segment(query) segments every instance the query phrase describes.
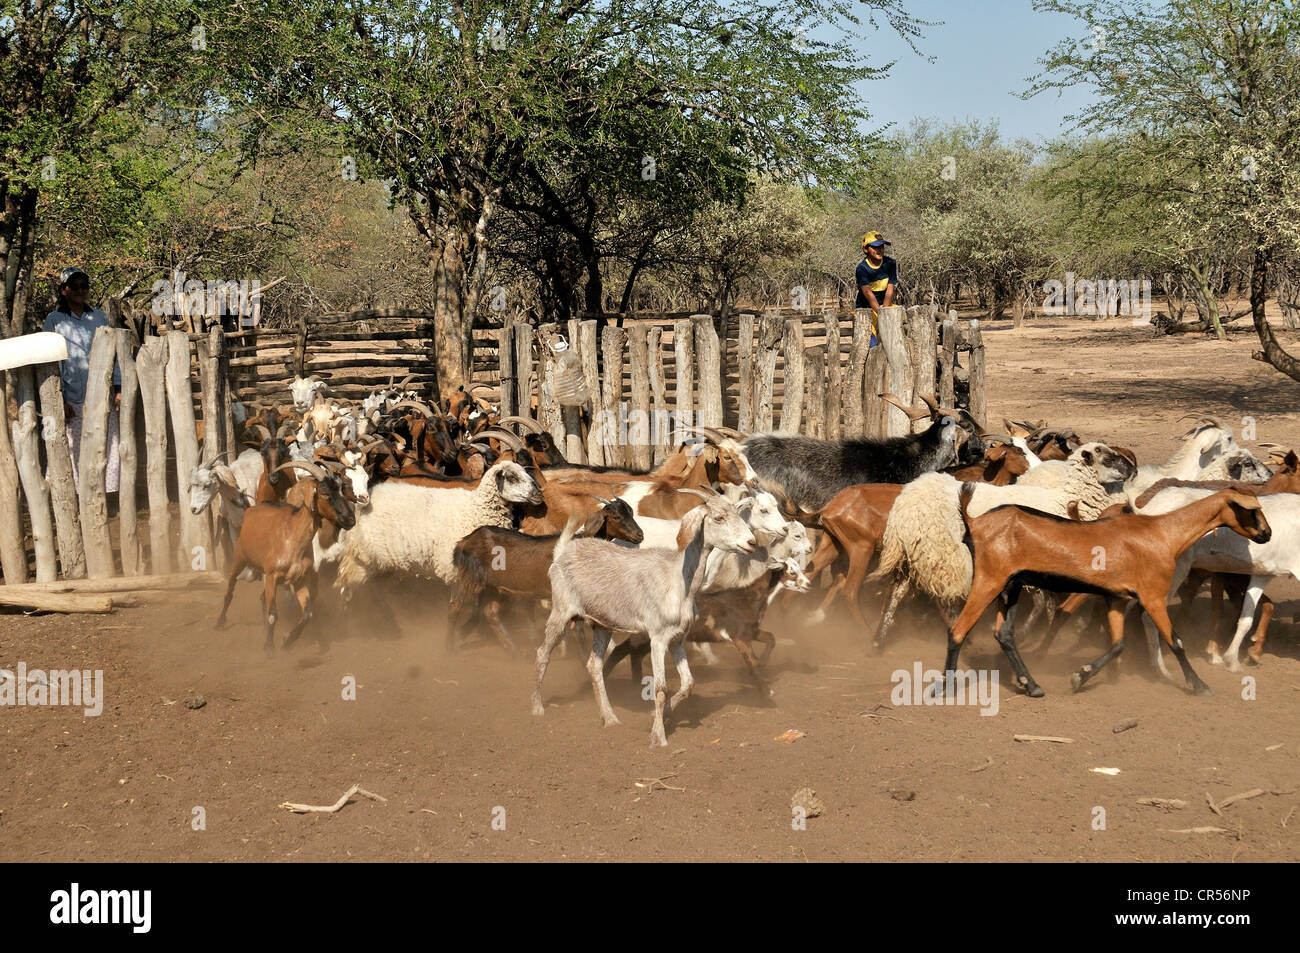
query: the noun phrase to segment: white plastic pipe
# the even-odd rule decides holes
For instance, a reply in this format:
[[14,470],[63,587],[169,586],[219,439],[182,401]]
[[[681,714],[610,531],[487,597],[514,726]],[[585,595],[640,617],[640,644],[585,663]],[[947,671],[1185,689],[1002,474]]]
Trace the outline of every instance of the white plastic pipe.
[[66,360],[68,356],[66,339],[62,335],[52,332],[38,332],[31,334],[0,340],[0,370],[7,370],[30,365],[56,362]]

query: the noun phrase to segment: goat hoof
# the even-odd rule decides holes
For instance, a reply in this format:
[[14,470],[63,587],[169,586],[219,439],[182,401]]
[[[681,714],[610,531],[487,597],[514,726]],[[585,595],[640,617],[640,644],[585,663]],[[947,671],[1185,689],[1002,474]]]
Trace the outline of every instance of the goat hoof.
[[532,706],[532,715],[539,717],[544,716],[545,712],[544,706],[539,702],[534,702]]
[[1200,696],[1211,696],[1213,693],[1209,686],[1202,683],[1192,687],[1193,694]]
[[227,623],[225,617],[223,616],[218,618],[214,624],[214,630],[222,630],[226,627]]
[[615,716],[611,716],[607,718],[602,718],[602,727],[607,728],[621,725],[621,721]]
[[1080,691],[1086,681],[1080,673],[1076,672],[1071,675],[1071,685],[1074,692]]
[[1211,665],[1224,665],[1224,660],[1222,656],[1216,653],[1209,655],[1209,661]]
[[1025,687],[1026,696],[1033,698],[1039,698],[1045,696],[1045,692],[1038,684],[1031,684]]

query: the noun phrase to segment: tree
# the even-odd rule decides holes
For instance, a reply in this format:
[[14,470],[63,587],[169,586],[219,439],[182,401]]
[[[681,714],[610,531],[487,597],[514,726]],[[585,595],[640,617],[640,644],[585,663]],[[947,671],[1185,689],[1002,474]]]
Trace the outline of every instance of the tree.
[[[1265,318],[1268,267],[1272,258],[1300,247],[1300,114],[1294,107],[1300,96],[1300,9],[1287,0],[1171,0],[1161,5],[1112,1],[1036,0],[1035,9],[1069,14],[1088,24],[1092,32],[1089,41],[1064,40],[1042,59],[1043,72],[1031,79],[1028,95],[1068,85],[1093,85],[1097,98],[1072,119],[1084,131],[1110,135],[1109,155],[1124,167],[1142,170],[1129,196],[1166,216],[1174,235],[1185,236],[1183,248],[1189,252],[1229,240],[1243,241],[1251,256],[1251,313],[1263,349],[1255,356],[1300,381],[1300,362],[1279,345]],[[1094,190],[1101,176],[1079,184]]]

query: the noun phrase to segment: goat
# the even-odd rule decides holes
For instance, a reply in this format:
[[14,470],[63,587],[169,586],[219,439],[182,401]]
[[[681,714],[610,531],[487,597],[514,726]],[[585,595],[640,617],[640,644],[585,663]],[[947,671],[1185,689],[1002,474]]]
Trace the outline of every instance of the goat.
[[264,576],[265,650],[273,652],[277,591],[281,584],[290,586],[299,604],[302,615],[284,639],[285,648],[292,643],[311,619],[317,581],[312,551],[312,540],[326,521],[346,530],[355,525],[355,510],[338,481],[318,466],[289,461],[281,466],[302,469],[311,475],[302,491],[305,495],[301,505],[273,502],[254,505],[246,512],[228,571],[227,584],[221,611],[216,623],[218,629],[224,627],[235,584],[245,568],[251,568]]
[[512,505],[540,502],[542,496],[536,483],[518,463],[502,460],[489,469],[475,487],[464,489],[420,486],[391,480],[379,484],[371,490],[369,507],[360,513],[354,528],[346,534],[336,585],[347,593],[373,575],[390,571],[434,576],[451,585],[455,578],[453,554],[456,541],[483,525],[510,526],[513,520]]
[[810,511],[822,508],[835,493],[848,486],[867,483],[907,483],[919,476],[958,463],[956,443],[959,428],[955,418],[935,413],[935,418],[928,429],[920,433],[894,438],[852,438],[834,442],[799,436],[765,435],[752,436],[743,442],[742,447],[762,486],[788,502],[791,506]]
[[[683,516],[679,551],[623,548],[603,540],[573,539],[578,520],[570,519],[558,541],[550,571],[552,607],[545,629],[545,641],[538,650],[536,683],[532,703],[533,714],[544,715],[542,684],[552,650],[570,622],[586,620],[596,626],[587,665],[604,725],[619,724],[607,698],[603,677],[604,656],[612,630],[646,634],[650,639],[655,710],[649,745],[665,747],[664,708],[671,710],[689,695],[694,683],[682,642],[696,616],[695,598],[704,582],[708,555],[714,548],[745,553],[753,550],[756,540],[733,505],[720,496],[711,497]],[[665,656],[671,652],[680,679],[679,689],[669,702],[666,691]]]
[[[485,526],[474,530],[456,543],[453,556],[456,575],[453,587],[447,641],[449,650],[455,651],[457,635],[480,610],[492,625],[502,645],[511,651],[515,647],[501,621],[503,605],[508,597],[550,598],[549,571],[558,535],[530,536],[505,527]],[[642,541],[643,536],[630,507],[620,499],[601,500],[601,508],[586,521],[581,531],[585,538],[623,540],[634,545]]]
[[962,488],[962,505],[974,552],[974,576],[966,602],[949,631],[945,678],[954,679],[958,655],[967,634],[994,600],[1001,596],[1003,609],[994,632],[1014,671],[1019,685],[1033,698],[1044,694],[1024,665],[1014,641],[1015,606],[1025,584],[1053,591],[1098,593],[1107,597],[1111,648],[1071,676],[1071,685],[1076,692],[1124,648],[1123,603],[1128,597],[1137,598],[1180,664],[1188,689],[1201,696],[1211,691],[1194,672],[1168,617],[1167,604],[1179,558],[1207,533],[1223,526],[1256,543],[1267,543],[1272,533],[1259,499],[1227,489],[1163,515],[1122,514],[1090,522],[1079,522],[1014,506],[1001,507],[975,517],[965,509],[971,498],[972,484]]

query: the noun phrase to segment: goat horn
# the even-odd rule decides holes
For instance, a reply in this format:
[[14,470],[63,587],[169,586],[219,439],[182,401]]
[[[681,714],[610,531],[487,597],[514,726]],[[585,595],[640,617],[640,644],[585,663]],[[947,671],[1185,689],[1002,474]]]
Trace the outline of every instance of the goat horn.
[[269,441],[272,437],[270,430],[263,424],[259,423],[254,425],[252,429],[260,431],[263,441]]
[[406,400],[397,403],[389,410],[397,410],[408,407],[418,410],[426,419],[431,418],[436,414],[423,402],[411,400]]
[[491,452],[492,448],[485,444],[476,442],[469,444],[469,447],[477,451],[481,454],[486,454]]
[[[881,399],[903,411],[911,420],[918,420],[929,416],[938,411],[923,410],[907,405],[901,398],[891,393],[882,393],[878,395]],[[927,399],[922,396],[924,402]],[[932,400],[929,404],[933,404]]]
[[716,497],[717,493],[707,494],[702,490],[695,488],[679,488],[677,492],[682,493],[686,493],[698,496],[707,501]]
[[508,416],[499,419],[497,422],[498,427],[510,423],[516,423],[535,433],[544,433],[545,429],[536,421],[526,417],[516,416]]
[[727,427],[716,427],[715,430],[734,440],[744,440],[747,435],[735,429]]
[[320,465],[301,461],[288,461],[273,468],[271,472],[278,472],[285,469],[294,468],[301,469],[307,472],[318,481],[322,481],[328,478],[328,475]]
[[521,451],[524,447],[523,443],[518,436],[507,431],[494,428],[487,428],[474,435],[480,438],[495,438],[511,447],[516,452]]
[[493,389],[493,385],[481,383],[470,386],[469,393],[473,396],[477,390],[486,389],[490,391]]
[[708,439],[715,443],[719,443],[727,438],[714,428],[699,426],[692,426],[682,425],[679,429],[685,432],[690,432],[704,435]]

